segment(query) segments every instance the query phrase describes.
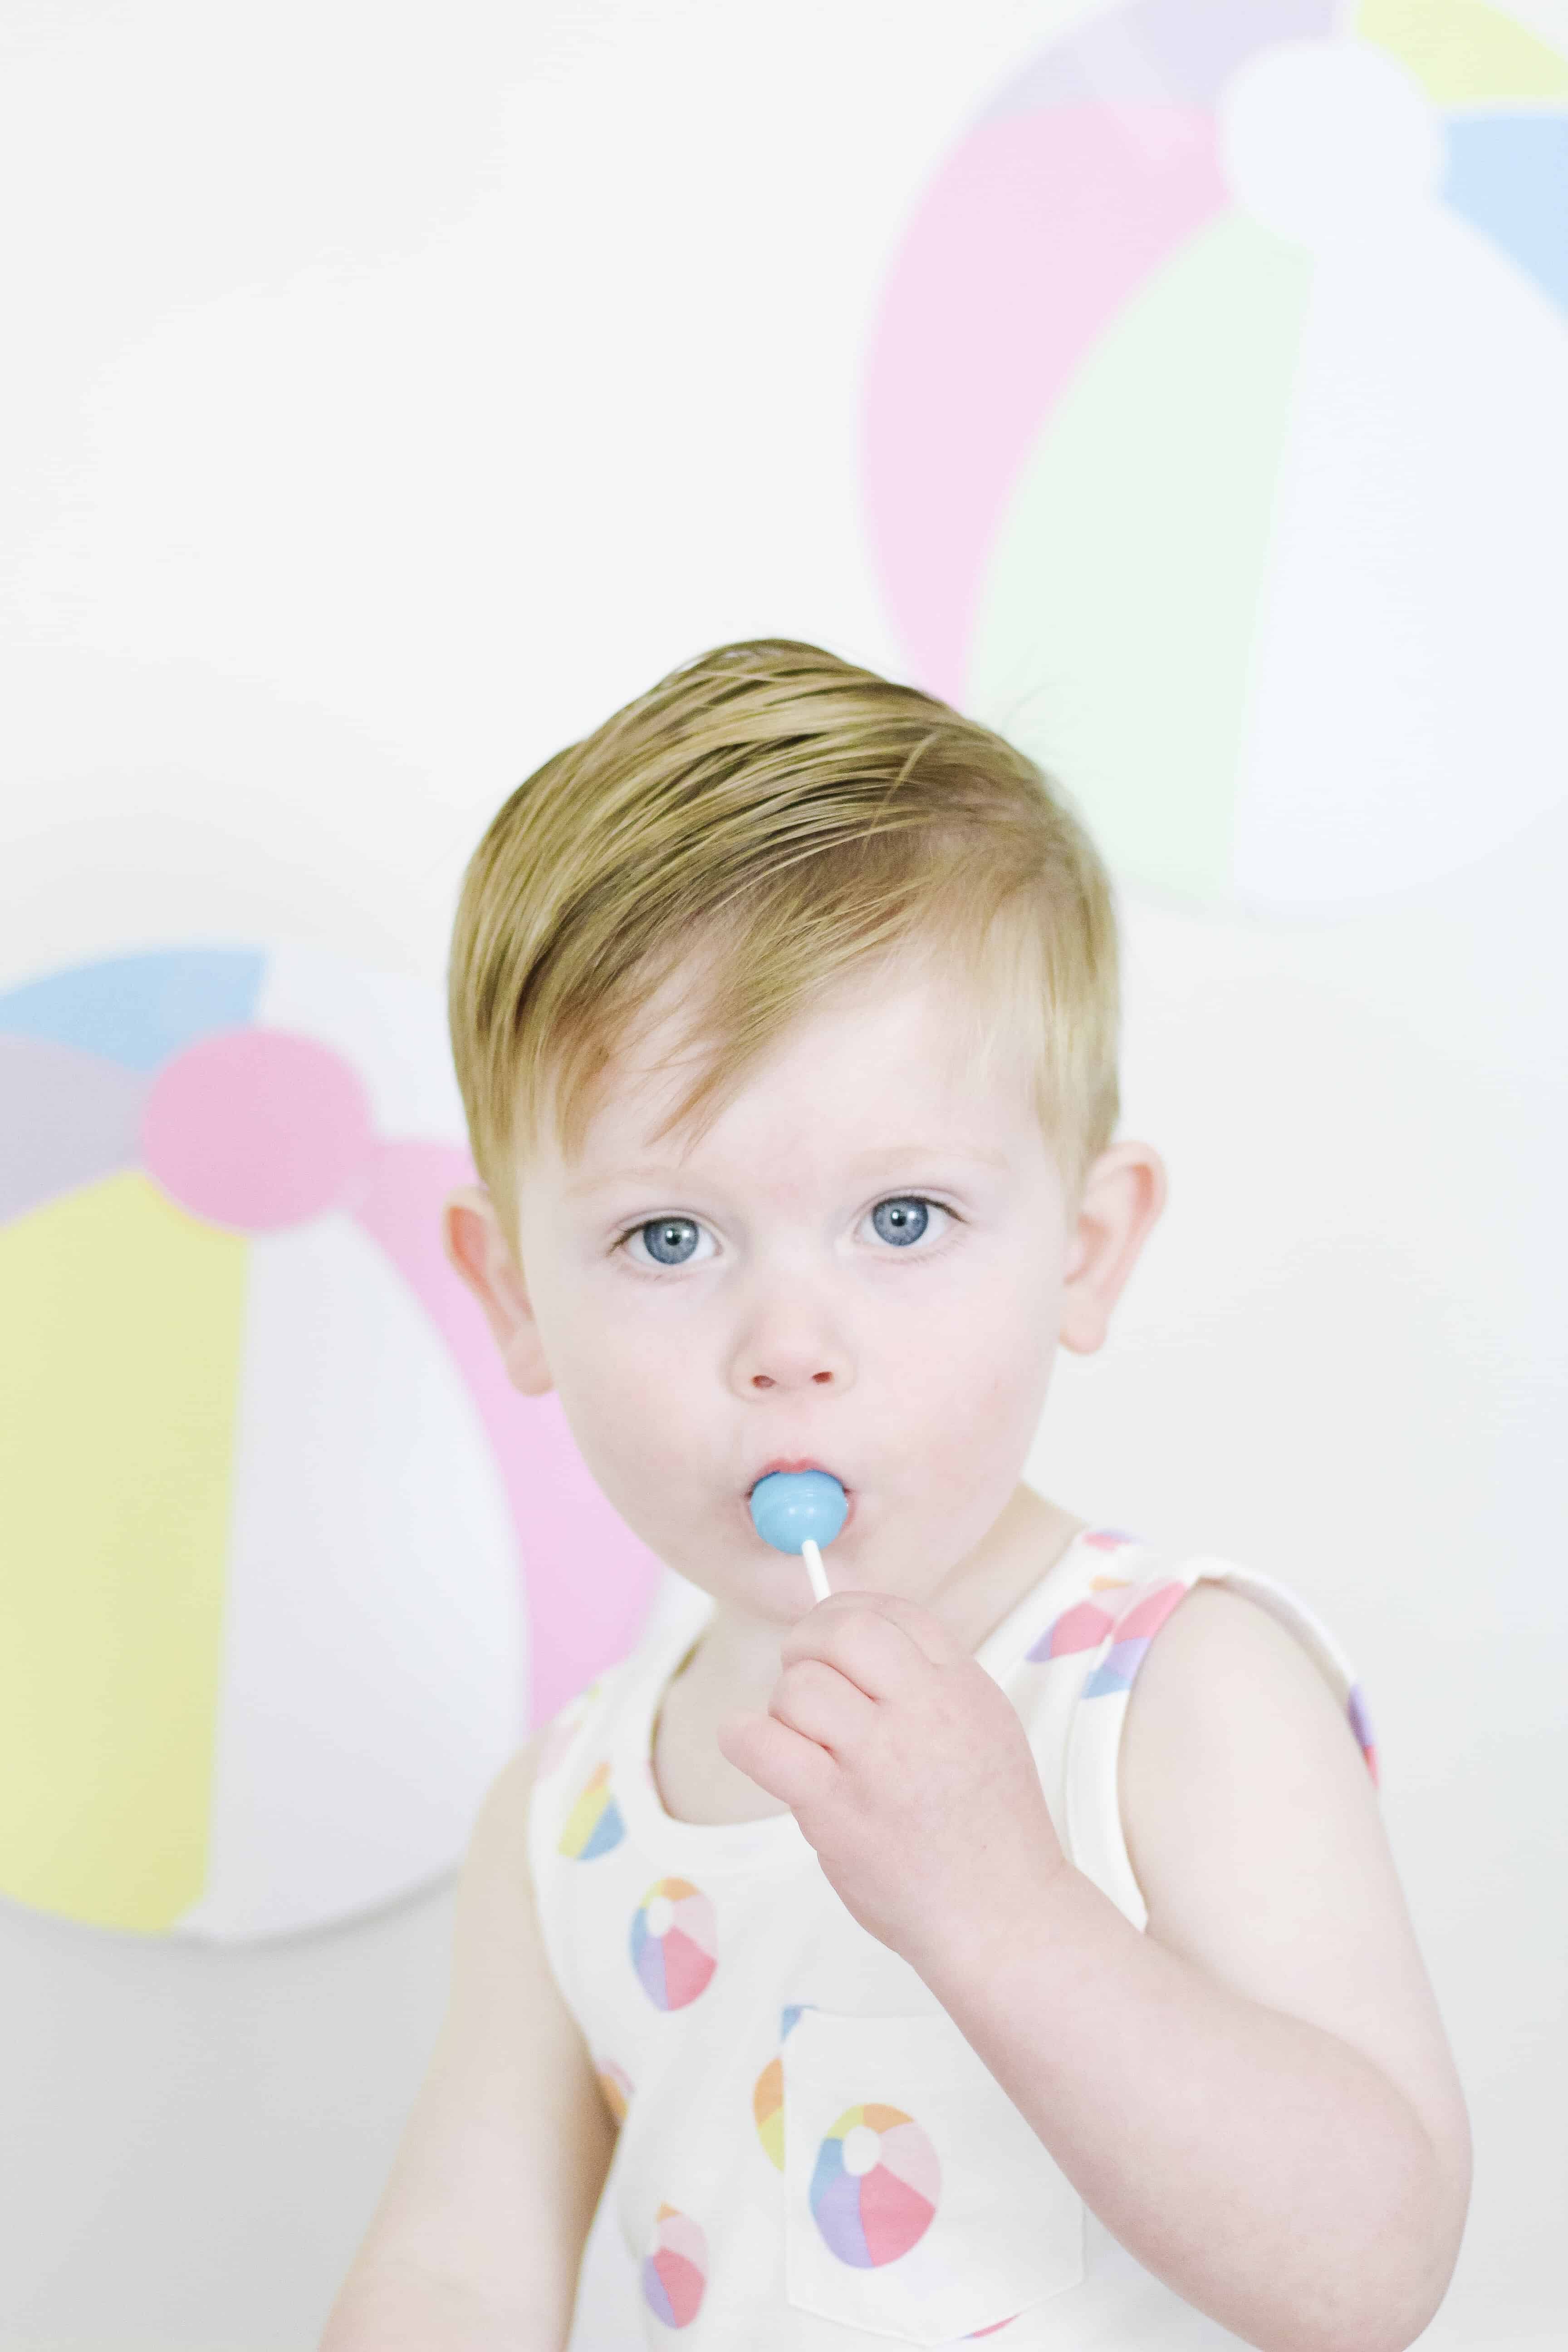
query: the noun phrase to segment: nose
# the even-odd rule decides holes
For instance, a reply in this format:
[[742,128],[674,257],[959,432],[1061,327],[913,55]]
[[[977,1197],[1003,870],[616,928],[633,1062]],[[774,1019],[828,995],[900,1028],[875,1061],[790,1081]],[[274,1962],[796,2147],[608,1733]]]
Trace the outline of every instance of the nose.
[[757,1309],[739,1340],[732,1362],[732,1382],[739,1392],[749,1396],[768,1391],[838,1391],[852,1384],[852,1363],[847,1345],[822,1302],[809,1301],[798,1293]]

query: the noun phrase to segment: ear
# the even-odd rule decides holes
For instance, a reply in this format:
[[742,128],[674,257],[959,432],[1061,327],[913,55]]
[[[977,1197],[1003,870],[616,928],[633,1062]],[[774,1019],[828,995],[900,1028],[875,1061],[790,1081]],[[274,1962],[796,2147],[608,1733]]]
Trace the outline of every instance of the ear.
[[479,1299],[512,1384],[524,1395],[542,1395],[553,1386],[522,1275],[505,1236],[487,1187],[464,1187],[448,1196],[442,1212],[443,1245],[448,1261]]
[[1167,1185],[1164,1163],[1150,1145],[1127,1140],[1113,1145],[1092,1163],[1085,1177],[1074,1227],[1069,1230],[1059,1325],[1060,1344],[1078,1353],[1091,1354],[1103,1345],[1113,1307],[1166,1201]]

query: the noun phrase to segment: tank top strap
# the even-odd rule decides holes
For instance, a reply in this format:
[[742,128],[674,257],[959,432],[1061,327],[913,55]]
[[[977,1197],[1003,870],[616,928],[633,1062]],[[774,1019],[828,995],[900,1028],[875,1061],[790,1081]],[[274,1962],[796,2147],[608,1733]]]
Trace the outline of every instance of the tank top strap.
[[[1275,1579],[1215,1555],[1194,1555],[1173,1561],[1152,1560],[1146,1552],[1134,1562],[1137,1572],[1125,1588],[1102,1588],[1074,1612],[1079,1622],[1048,1629],[1041,1647],[1048,1653],[1052,1633],[1068,1637],[1049,1659],[1056,1685],[1030,1732],[1049,1800],[1054,1792],[1044,1767],[1054,1764],[1056,1802],[1050,1808],[1069,1858],[1142,1930],[1148,1912],[1128,1855],[1121,1811],[1118,1770],[1121,1733],[1131,1687],[1150,1644],[1188,1591],[1204,1580],[1226,1583],[1262,1606],[1302,1643],[1343,1709],[1375,1786],[1376,1755],[1370,1718],[1354,1669],[1328,1628],[1300,1597]],[[1039,1755],[1043,1738],[1049,1755]]]
[[1027,1707],[1032,1692],[1033,1668],[1069,1641],[1081,1615],[1091,1622],[1101,1593],[1131,1584],[1156,1557],[1140,1537],[1121,1529],[1092,1525],[1080,1529],[1054,1565],[988,1635],[975,1654],[976,1662]]
[[587,1686],[566,1701],[543,1728],[529,1799],[526,1861],[542,1941],[557,1986],[578,2022],[586,2030],[567,1957],[567,1924],[563,1916],[563,1859],[599,1853],[617,1842],[623,1832],[612,1791],[596,1787],[597,1774],[584,1786],[584,1771],[593,1754],[602,1748],[626,1692],[628,1673],[636,1662],[636,1652],[604,1669]]
[[571,1930],[569,1894],[575,1864],[613,1852],[628,1834],[614,1764],[623,1750],[625,1727],[679,1664],[711,1606],[710,1597],[686,1583],[672,1581],[657,1594],[641,1635],[632,1649],[563,1705],[543,1728],[530,1795],[527,1827],[527,1862],[542,1939],[559,1989],[585,2032],[589,2027],[569,1957]]
[[578,1780],[577,1768],[590,1748],[601,1740],[624,1691],[632,1656],[628,1656],[602,1670],[593,1682],[564,1703],[544,1727],[536,1759],[529,1805],[531,1860],[553,1847],[562,1833]]

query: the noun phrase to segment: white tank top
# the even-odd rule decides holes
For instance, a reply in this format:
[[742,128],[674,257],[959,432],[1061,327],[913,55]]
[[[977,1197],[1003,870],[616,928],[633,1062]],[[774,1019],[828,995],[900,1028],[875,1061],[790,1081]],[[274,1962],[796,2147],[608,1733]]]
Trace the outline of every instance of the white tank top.
[[[998,2337],[999,2352],[1241,2345],[1142,2267],[1100,2223],[912,1967],[858,1926],[828,1883],[791,1812],[734,1824],[691,1824],[666,1814],[652,1775],[651,1734],[661,1698],[712,1612],[712,1599],[690,1588],[673,1616],[559,1713],[541,1750],[530,1814],[529,1854],[546,1954],[620,2129],[605,2189],[636,2266],[647,2342],[763,2352],[836,2352]],[[1134,1536],[1088,1528],[975,1653],[1018,1709],[1063,1850],[1139,1929],[1147,1922],[1119,1818],[1117,1759],[1129,1688],[1150,1641],[1193,1582],[1221,1579],[1263,1605],[1301,1641],[1326,1677],[1376,1779],[1371,1731],[1352,1672],[1328,1632],[1299,1599],[1271,1579],[1208,1556],[1163,1564]]]

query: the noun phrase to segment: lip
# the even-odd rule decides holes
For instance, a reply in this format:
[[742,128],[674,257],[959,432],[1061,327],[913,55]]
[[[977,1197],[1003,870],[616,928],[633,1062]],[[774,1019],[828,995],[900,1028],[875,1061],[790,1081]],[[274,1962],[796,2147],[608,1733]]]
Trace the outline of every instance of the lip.
[[846,1517],[837,1539],[841,1540],[856,1519],[858,1502],[856,1491],[836,1472],[827,1470],[827,1465],[813,1457],[780,1457],[772,1458],[757,1472],[746,1492],[746,1499],[749,1504],[751,1491],[764,1477],[778,1472],[798,1472],[809,1470],[822,1470],[837,1479],[845,1493],[847,1504]]
[[768,1461],[755,1475],[747,1490],[748,1498],[752,1489],[763,1477],[778,1473],[796,1473],[812,1470],[820,1470],[837,1478],[847,1496],[852,1491],[847,1483],[835,1472],[827,1471],[826,1465],[813,1458],[800,1457],[776,1457]]

